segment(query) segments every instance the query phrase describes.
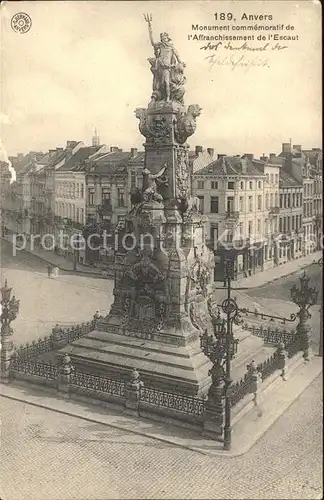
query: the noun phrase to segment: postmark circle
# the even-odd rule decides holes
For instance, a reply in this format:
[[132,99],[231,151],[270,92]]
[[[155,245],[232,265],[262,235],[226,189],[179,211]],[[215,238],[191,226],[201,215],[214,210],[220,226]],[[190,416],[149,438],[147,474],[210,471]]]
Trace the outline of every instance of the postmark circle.
[[14,15],[11,20],[11,26],[12,28],[16,33],[23,34],[27,33],[30,29],[32,24],[32,20],[28,14],[23,12],[19,12]]

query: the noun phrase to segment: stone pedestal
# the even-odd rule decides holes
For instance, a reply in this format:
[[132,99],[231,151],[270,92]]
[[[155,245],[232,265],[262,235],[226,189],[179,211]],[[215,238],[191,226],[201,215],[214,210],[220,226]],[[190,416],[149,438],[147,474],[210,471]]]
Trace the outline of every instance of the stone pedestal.
[[206,392],[210,384],[208,373],[211,363],[201,351],[199,337],[204,328],[208,326],[207,300],[210,295],[213,280],[214,254],[204,245],[204,230],[205,218],[198,213],[199,200],[192,195],[187,138],[194,133],[201,108],[197,105],[183,106],[183,65],[179,63],[170,73],[171,83],[171,101],[162,100],[166,94],[166,83],[157,63],[152,65],[154,98],[146,108],[138,108],[135,113],[140,122],[139,129],[146,139],[142,190],[134,190],[131,195],[132,209],[126,218],[125,232],[119,234],[119,248],[115,256],[115,271],[114,302],[107,317],[98,322],[95,330],[64,349],[72,355],[74,366],[115,377],[128,378],[133,365],[138,368],[145,386],[153,386],[164,390],[194,395]]

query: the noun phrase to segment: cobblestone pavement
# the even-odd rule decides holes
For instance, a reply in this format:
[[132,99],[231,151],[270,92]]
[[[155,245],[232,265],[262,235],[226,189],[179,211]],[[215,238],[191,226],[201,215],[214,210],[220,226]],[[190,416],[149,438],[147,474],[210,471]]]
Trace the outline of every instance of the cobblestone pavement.
[[69,274],[62,272],[56,280],[47,278],[47,268],[46,264],[33,255],[26,253],[18,253],[16,257],[12,256],[9,244],[1,240],[1,284],[6,279],[16,295],[20,300],[20,312],[13,325],[14,329],[13,341],[18,344],[37,339],[40,336],[48,335],[55,323],[59,323],[63,326],[69,326],[76,323],[90,320],[96,310],[103,312],[108,312],[112,299],[113,281]]
[[233,458],[207,456],[141,436],[71,417],[4,398],[0,399],[2,419],[2,431],[0,457],[1,500],[85,500],[118,499],[305,499],[321,498],[322,483],[322,380],[319,376],[314,382],[246,455]]

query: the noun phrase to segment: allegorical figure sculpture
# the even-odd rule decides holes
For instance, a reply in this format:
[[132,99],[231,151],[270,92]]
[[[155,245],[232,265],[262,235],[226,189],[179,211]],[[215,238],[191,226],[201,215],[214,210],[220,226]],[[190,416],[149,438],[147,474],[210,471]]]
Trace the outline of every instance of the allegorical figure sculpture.
[[143,15],[148,24],[150,41],[154,49],[154,58],[149,58],[148,60],[151,66],[151,70],[153,74],[153,90],[152,99],[156,101],[177,101],[183,104],[183,96],[185,91],[182,85],[184,84],[186,80],[183,74],[183,70],[185,65],[181,60],[177,51],[173,45],[171,39],[167,33],[160,33],[160,42],[154,42],[151,23],[152,19],[152,15]]

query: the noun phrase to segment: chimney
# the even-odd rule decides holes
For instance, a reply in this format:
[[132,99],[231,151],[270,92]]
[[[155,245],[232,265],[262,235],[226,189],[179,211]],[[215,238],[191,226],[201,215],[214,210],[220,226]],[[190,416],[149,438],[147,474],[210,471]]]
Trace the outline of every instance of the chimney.
[[264,153],[262,154],[264,155],[260,156],[260,160],[265,162],[269,159]]
[[111,146],[110,148],[110,152],[118,152],[119,150],[119,148],[115,146]]
[[13,156],[9,156],[8,159],[11,163],[14,168],[19,160],[19,155],[16,156],[18,157]]
[[77,141],[67,141],[66,145],[66,149],[74,149],[75,147],[78,143]]
[[131,148],[130,153],[131,151],[131,158],[134,158],[137,154],[137,148]]
[[207,151],[209,155],[213,158],[214,154],[214,148],[207,148]]
[[296,151],[302,152],[302,145],[293,145],[293,149],[298,150]]
[[248,163],[247,158],[241,158],[242,174],[246,174],[247,173],[247,169]]
[[290,153],[291,151],[291,143],[282,143],[282,153]]
[[63,148],[59,147],[57,147],[56,150],[58,152],[62,152],[63,150]]
[[195,152],[196,156],[200,156],[198,155],[203,152],[203,147],[201,146],[196,146],[195,148]]
[[245,153],[243,156],[252,161],[254,158],[254,154],[251,154]]
[[226,154],[218,154],[217,157],[217,159],[224,158],[222,157],[226,157]]
[[274,159],[276,157],[276,153],[270,153],[269,156],[270,159]]

